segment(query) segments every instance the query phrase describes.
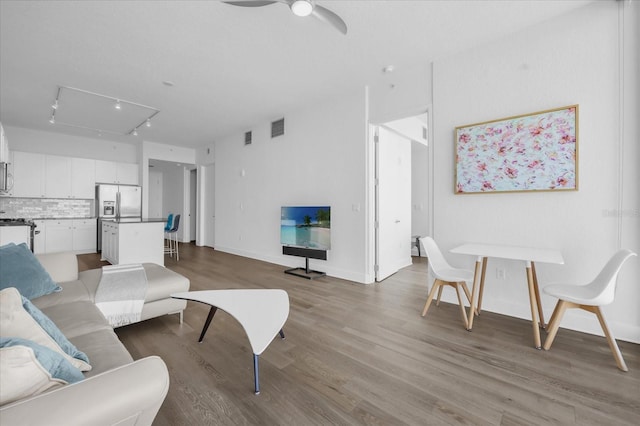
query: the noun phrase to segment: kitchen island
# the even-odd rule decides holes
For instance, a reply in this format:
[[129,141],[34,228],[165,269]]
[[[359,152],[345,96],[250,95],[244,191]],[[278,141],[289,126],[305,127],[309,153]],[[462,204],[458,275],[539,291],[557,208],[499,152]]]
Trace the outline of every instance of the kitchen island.
[[122,218],[118,219],[102,219],[102,259],[107,261],[114,265],[138,263],[153,263],[164,266],[164,228],[167,220],[163,218],[151,218],[147,219],[133,218]]

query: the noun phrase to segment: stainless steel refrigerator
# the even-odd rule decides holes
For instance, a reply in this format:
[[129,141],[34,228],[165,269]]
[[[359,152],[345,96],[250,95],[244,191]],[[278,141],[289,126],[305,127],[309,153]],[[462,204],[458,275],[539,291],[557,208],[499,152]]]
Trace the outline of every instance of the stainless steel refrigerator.
[[102,221],[112,219],[140,219],[142,212],[142,190],[140,186],[132,185],[121,185],[101,184],[96,186],[96,214],[98,223],[97,230],[97,251],[101,252],[102,234]]

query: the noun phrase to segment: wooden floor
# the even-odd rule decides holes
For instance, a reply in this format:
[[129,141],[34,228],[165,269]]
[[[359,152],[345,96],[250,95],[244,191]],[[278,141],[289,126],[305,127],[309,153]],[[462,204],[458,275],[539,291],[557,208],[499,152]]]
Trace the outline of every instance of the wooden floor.
[[[276,338],[261,356],[261,395],[253,395],[252,355],[247,338],[237,321],[219,310],[202,344],[196,343],[209,308],[189,301],[182,326],[174,314],[117,329],[117,333],[135,359],[155,354],[163,358],[169,367],[172,385],[154,425],[332,425],[371,424],[386,425],[465,424],[476,425],[567,424],[590,425],[637,425],[640,421],[640,345],[618,342],[630,372],[619,372],[604,338],[561,329],[550,352],[533,349],[530,322],[483,311],[470,333],[463,328],[456,304],[433,305],[426,317],[419,316],[427,295],[426,268],[423,259],[414,258],[414,264],[379,284],[366,286],[328,277],[313,281],[283,274],[284,267],[181,243],[179,263],[166,257],[166,266],[190,278],[192,290],[235,288],[284,288],[290,296],[291,312],[284,329],[287,339]],[[81,269],[101,265],[96,255],[81,255]]]

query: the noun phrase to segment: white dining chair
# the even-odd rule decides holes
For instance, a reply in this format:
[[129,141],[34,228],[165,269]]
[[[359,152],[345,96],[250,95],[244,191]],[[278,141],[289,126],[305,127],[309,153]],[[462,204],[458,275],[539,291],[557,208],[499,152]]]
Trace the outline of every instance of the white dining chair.
[[[420,242],[424,248],[427,256],[429,266],[435,279],[422,312],[422,316],[425,316],[435,295],[436,290],[438,290],[438,295],[436,305],[439,305],[442,292],[444,286],[450,286],[455,288],[465,328],[468,328],[468,319],[460,292],[461,286],[469,302],[471,298],[466,282],[473,282],[474,276],[474,271],[451,267],[447,262],[433,238],[429,237],[421,237]],[[473,311],[477,313],[474,307]]]
[[630,258],[637,254],[627,249],[623,249],[614,254],[594,280],[585,285],[565,284],[552,284],[544,287],[543,292],[559,299],[553,313],[549,324],[548,333],[544,346],[544,350],[549,350],[556,336],[562,318],[566,310],[570,308],[579,308],[596,314],[617,364],[618,368],[624,372],[628,370],[618,346],[606,323],[600,307],[614,302],[617,278],[623,264]]

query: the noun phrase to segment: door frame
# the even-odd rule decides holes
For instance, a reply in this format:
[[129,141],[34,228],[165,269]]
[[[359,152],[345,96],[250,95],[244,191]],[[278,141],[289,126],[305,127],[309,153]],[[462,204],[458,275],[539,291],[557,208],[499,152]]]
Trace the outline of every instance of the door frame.
[[420,115],[427,114],[428,152],[428,169],[429,181],[427,186],[428,194],[428,212],[429,216],[428,225],[428,236],[433,236],[435,231],[434,208],[434,150],[433,107],[431,103],[419,109],[414,112],[407,112],[393,116],[386,117],[378,122],[367,121],[367,143],[366,147],[367,171],[367,188],[366,195],[367,215],[366,220],[367,226],[365,250],[366,256],[365,284],[376,283],[375,278],[376,277],[375,268],[377,255],[376,250],[376,231],[375,227],[376,197],[376,178],[375,174],[376,162],[376,153],[373,129],[388,122]]

